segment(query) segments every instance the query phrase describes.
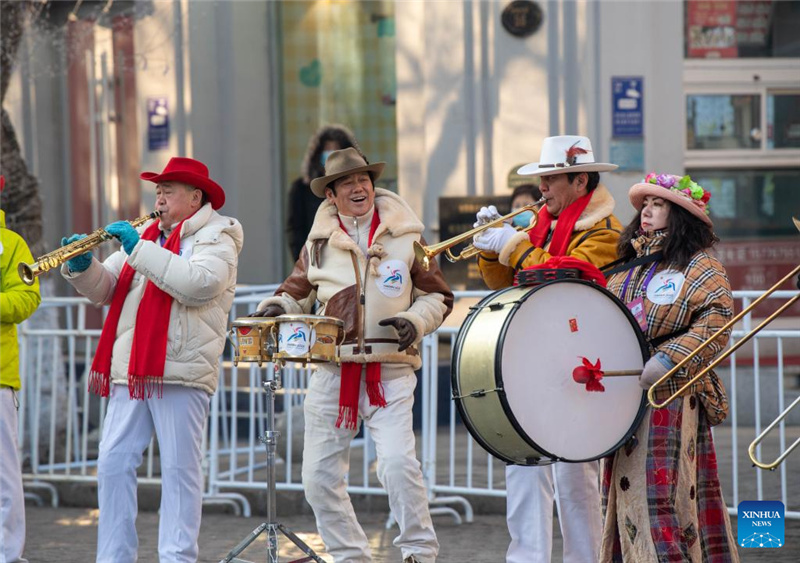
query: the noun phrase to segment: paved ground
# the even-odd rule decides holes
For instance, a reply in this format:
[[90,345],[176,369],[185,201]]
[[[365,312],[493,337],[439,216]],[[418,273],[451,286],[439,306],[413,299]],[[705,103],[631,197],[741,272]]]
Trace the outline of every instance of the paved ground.
[[[97,519],[96,485],[86,484],[58,486],[63,507],[57,509],[28,506],[28,540],[26,556],[32,563],[48,562],[61,563],[94,561]],[[472,498],[475,511],[474,522],[456,525],[449,516],[437,516],[434,521],[441,546],[439,563],[502,563],[509,539],[504,517],[504,498]],[[200,562],[217,562],[263,521],[263,517],[241,518],[225,512],[226,508],[210,506],[204,513],[200,545]],[[387,515],[385,497],[355,497],[354,503],[371,542],[375,563],[400,563],[400,553],[391,545],[398,529],[385,530]],[[756,472],[747,460],[746,446],[752,439],[751,430],[739,430],[738,501],[758,499],[759,476],[764,499],[781,499],[781,472]],[[298,492],[278,491],[279,519],[322,555],[324,551],[308,507]],[[140,486],[139,505],[142,511],[139,516],[140,562],[157,562],[158,515],[152,510],[158,506],[159,496],[157,487]],[[778,549],[740,549],[742,562],[797,563],[800,559],[800,520],[786,520],[786,547]],[[736,504],[732,491],[732,434],[728,428],[719,427],[715,436],[720,474],[726,500],[731,506]],[[788,507],[797,512],[800,496],[800,455],[794,454],[784,465]],[[440,434],[439,484],[447,481],[448,449],[445,436]],[[287,540],[280,537],[281,561],[288,562],[300,557],[300,552]],[[260,540],[243,554],[245,559],[255,562],[265,562],[264,541]],[[485,462],[476,461],[473,465],[476,486],[487,479]],[[505,486],[502,465],[496,462],[491,480],[497,489]],[[263,493],[249,497],[255,513],[264,510]],[[561,561],[562,549],[560,535],[556,529],[553,562]],[[466,469],[466,460],[459,451],[455,467],[460,481]],[[787,430],[787,441],[793,441],[800,433],[800,427],[792,427]],[[776,455],[776,444],[765,446],[764,460]],[[351,468],[361,467],[360,454],[354,453]],[[256,480],[264,476],[256,471]]]
[[[47,508],[29,507],[27,513],[29,531],[26,555],[30,562],[85,563],[94,560],[98,510],[81,508]],[[449,518],[443,517],[434,520],[441,545],[439,563],[502,563],[508,539],[503,515],[476,515],[474,523],[455,525]],[[200,541],[200,562],[217,562],[235,545],[262,522],[263,518],[241,518],[226,514],[210,513],[204,515]],[[397,529],[385,530],[386,513],[360,513],[360,519],[370,539],[375,563],[400,563],[400,553],[391,545]],[[800,521],[786,520],[786,547],[778,549],[740,549],[740,555],[743,562],[795,563],[800,560]],[[142,512],[137,522],[140,541],[139,560],[144,563],[157,561],[158,516],[153,512]],[[320,554],[324,556],[323,546],[314,528],[313,519],[308,516],[291,516],[280,520]],[[252,562],[266,562],[263,536],[241,556]],[[302,554],[286,538],[279,537],[280,560],[289,562]],[[561,538],[556,530],[553,562],[561,561]]]

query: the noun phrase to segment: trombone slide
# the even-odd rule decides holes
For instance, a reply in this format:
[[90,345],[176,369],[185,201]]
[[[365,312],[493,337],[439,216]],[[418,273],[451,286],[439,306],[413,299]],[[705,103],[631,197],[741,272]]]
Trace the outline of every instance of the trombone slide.
[[748,453],[753,465],[763,469],[767,469],[772,471],[783,462],[788,455],[796,448],[800,445],[800,438],[797,438],[792,445],[783,452],[771,463],[765,463],[758,460],[756,456],[758,452],[756,450],[761,441],[800,403],[800,397],[797,397],[790,406],[783,411],[750,445],[748,449]]

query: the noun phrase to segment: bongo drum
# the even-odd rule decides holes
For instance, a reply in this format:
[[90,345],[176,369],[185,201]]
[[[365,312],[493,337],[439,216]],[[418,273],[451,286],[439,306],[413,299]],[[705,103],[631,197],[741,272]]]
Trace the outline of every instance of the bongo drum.
[[589,392],[573,379],[573,370],[584,356],[594,363],[599,358],[603,370],[641,370],[649,355],[646,341],[636,321],[625,305],[608,291],[592,283],[575,279],[565,279],[531,287],[518,286],[501,290],[486,297],[471,310],[458,334],[452,361],[453,398],[469,432],[482,447],[499,459],[511,464],[536,465],[558,461],[579,462],[595,460],[613,453],[634,434],[645,412],[646,396],[635,376],[603,377],[604,392]]
[[277,351],[273,354],[274,361],[279,361],[283,363],[291,361],[305,363],[320,363],[331,362],[340,363],[340,347],[344,339],[344,324],[342,320],[332,317],[309,315],[282,315],[275,318],[277,337]]
[[274,348],[274,333],[275,319],[266,317],[243,317],[232,321],[229,333],[229,338],[234,348],[234,366],[238,365],[238,361],[249,362],[256,362],[261,366],[264,362],[268,363],[272,361],[272,352]]

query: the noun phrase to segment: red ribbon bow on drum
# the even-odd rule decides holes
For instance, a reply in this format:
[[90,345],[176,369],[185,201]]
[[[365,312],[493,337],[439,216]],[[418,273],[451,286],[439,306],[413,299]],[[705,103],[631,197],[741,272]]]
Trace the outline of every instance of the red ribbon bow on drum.
[[575,367],[572,374],[574,380],[578,383],[585,384],[586,392],[604,392],[605,388],[600,381],[604,374],[601,368],[601,363],[599,357],[594,365],[585,357],[581,357],[583,365]]

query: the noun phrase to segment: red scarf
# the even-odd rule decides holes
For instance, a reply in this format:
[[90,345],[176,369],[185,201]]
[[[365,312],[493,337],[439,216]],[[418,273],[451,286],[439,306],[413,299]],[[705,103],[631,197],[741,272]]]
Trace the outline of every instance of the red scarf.
[[[146,391],[148,399],[156,389],[159,399],[162,395],[163,375],[166,358],[167,343],[172,297],[148,280],[137,312],[133,340],[128,369],[128,385],[130,398],[144,400]],[[109,396],[112,353],[122,309],[136,271],[126,262],[121,271],[99,341],[90,374],[89,387],[92,392],[103,397]],[[175,228],[162,247],[178,255],[180,248],[180,232],[185,219]],[[140,237],[143,240],[155,241],[161,234],[157,221],[151,224]]]
[[[553,256],[562,256],[566,254],[570,239],[576,222],[587,206],[592,196],[591,192],[570,204],[558,217],[557,223],[548,251]],[[548,211],[544,206],[539,213],[536,225],[529,233],[529,240],[536,247],[543,248],[554,217]]]
[[[352,362],[343,362],[341,366],[341,377],[339,403],[339,413],[336,424],[336,428],[341,428],[343,423],[346,429],[356,430],[357,426],[358,407],[360,390],[361,373],[363,364]],[[366,367],[366,388],[371,406],[386,407],[386,402],[381,381],[381,364],[376,362],[367,362]],[[374,235],[381,221],[376,207],[373,214],[368,240],[368,249],[372,244]],[[339,218],[341,229],[347,234],[347,230]]]

